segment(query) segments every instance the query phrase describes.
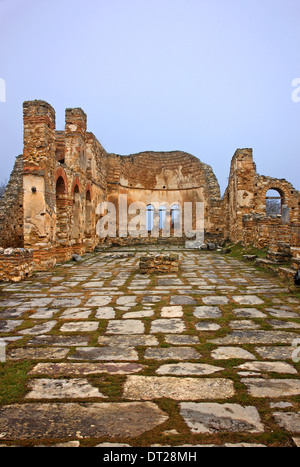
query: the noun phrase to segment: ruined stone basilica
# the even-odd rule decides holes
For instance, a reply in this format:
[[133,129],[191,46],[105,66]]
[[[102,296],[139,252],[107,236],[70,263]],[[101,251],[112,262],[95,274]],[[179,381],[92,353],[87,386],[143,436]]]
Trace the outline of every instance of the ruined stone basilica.
[[[117,235],[113,240],[114,244],[124,245],[137,243],[178,242],[172,234],[172,210],[182,210],[185,202],[204,202],[204,219],[205,241],[220,244],[226,240],[262,248],[268,248],[270,257],[276,259],[287,250],[299,262],[300,193],[286,180],[262,176],[257,173],[251,149],[238,149],[232,158],[228,186],[222,199],[219,185],[211,167],[190,154],[181,151],[165,152],[146,152],[125,156],[107,153],[93,133],[87,131],[87,116],[80,108],[65,109],[65,131],[56,130],[54,109],[46,102],[38,100],[24,102],[23,106],[24,122],[24,150],[22,155],[18,156],[5,193],[0,202],[0,259],[2,279],[9,276],[26,275],[28,263],[38,270],[50,268],[57,263],[69,260],[74,253],[81,254],[93,251],[100,242],[96,227],[100,217],[96,208],[101,202],[108,201],[114,204],[118,213],[120,195],[126,195],[128,205],[134,202],[142,202],[148,205],[154,202],[170,207],[171,234],[169,238],[153,237],[151,233],[145,238],[134,238]],[[266,210],[269,190],[275,190],[279,211],[271,217]]]

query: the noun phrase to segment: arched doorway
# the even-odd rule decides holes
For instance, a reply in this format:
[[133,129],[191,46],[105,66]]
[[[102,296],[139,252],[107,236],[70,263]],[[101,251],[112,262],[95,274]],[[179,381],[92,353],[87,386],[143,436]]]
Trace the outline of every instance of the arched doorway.
[[277,189],[271,189],[267,191],[266,196],[266,215],[269,216],[275,216],[282,215],[283,200],[283,196],[282,195]]

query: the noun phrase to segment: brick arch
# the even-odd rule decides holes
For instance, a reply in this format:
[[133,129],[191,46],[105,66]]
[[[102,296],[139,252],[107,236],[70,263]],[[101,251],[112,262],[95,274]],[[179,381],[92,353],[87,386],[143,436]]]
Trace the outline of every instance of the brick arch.
[[78,176],[76,176],[73,181],[72,187],[71,194],[74,195],[75,187],[78,186],[79,192],[80,194],[82,191],[82,189],[80,180]]
[[273,190],[277,191],[280,195],[282,199],[282,202],[285,203],[290,200],[290,188],[281,182],[276,180],[268,182],[266,185],[263,186],[261,193],[264,199],[265,199],[267,194],[269,190]]
[[55,179],[55,185],[56,185],[58,180],[60,177],[64,180],[65,188],[65,193],[68,194],[68,185],[67,176],[63,168],[61,167],[56,170]]
[[91,201],[93,197],[92,188],[90,184],[91,183],[87,183],[85,190],[85,195],[87,195],[88,190],[90,193]]

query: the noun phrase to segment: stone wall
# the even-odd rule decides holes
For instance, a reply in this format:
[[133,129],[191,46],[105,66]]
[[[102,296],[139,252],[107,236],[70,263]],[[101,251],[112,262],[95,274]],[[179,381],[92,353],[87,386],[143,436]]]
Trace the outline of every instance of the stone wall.
[[8,248],[6,249],[0,248],[0,281],[8,281],[17,282],[21,280],[31,276],[33,271],[33,251],[31,250],[20,248],[12,249],[14,248]]
[[11,174],[10,179],[3,196],[0,200],[0,247],[9,248],[7,247],[20,248],[24,247],[23,223],[23,188],[22,184],[23,162],[23,157],[21,155],[16,158],[14,168]]

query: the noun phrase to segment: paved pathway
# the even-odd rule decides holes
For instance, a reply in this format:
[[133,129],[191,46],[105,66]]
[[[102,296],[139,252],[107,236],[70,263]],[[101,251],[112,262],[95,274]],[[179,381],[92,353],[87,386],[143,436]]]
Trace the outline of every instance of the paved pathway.
[[205,252],[178,250],[181,262],[179,274],[143,276],[138,271],[139,257],[145,253],[120,249],[86,256],[81,263],[70,262],[19,284],[1,284],[0,337],[7,342],[7,363],[0,364],[1,375],[6,378],[10,370],[15,374],[14,393],[9,382],[0,394],[0,445],[50,445],[99,446],[108,445],[155,446],[237,445],[294,446],[300,443],[300,394],[299,363],[295,362],[300,335],[300,299],[290,293],[284,284],[249,265],[226,256]]

